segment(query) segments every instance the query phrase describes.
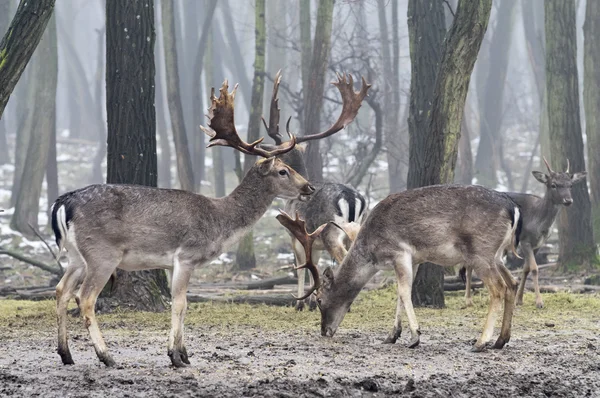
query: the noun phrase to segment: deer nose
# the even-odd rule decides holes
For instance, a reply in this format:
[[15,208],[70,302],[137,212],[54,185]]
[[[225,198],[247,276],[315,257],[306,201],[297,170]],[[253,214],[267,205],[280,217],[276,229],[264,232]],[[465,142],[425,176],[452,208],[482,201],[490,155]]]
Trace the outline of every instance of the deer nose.
[[571,198],[565,198],[567,199],[563,199],[563,203],[565,206],[569,206],[573,203],[573,199]]
[[315,187],[310,184],[306,184],[304,190],[305,190],[305,194],[311,194],[315,192]]

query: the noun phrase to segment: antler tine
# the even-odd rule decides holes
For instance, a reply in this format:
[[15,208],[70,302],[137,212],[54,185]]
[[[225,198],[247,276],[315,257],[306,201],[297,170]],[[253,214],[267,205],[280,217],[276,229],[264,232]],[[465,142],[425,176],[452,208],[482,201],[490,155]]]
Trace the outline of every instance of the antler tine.
[[548,162],[544,156],[543,155],[543,160],[549,172],[552,173],[554,172],[551,168]]
[[305,135],[297,138],[297,142],[300,143],[312,140],[328,137],[343,129],[354,120],[362,103],[363,99],[367,96],[367,92],[371,85],[367,83],[364,77],[362,77],[362,86],[360,91],[355,92],[353,85],[354,84],[352,74],[342,74],[336,73],[338,80],[331,83],[336,86],[340,92],[343,104],[341,113],[336,122],[327,130],[317,134]]
[[312,247],[314,242],[320,235],[327,224],[322,225],[313,232],[309,234],[306,229],[306,224],[304,220],[301,220],[297,211],[294,219],[281,209],[280,214],[276,216],[279,222],[292,233],[297,240],[301,243],[305,251],[306,263],[295,267],[296,270],[306,268],[312,273],[314,282],[305,295],[301,297],[295,297],[296,300],[302,300],[310,296],[320,285],[320,278],[318,270],[312,259]]
[[277,73],[273,85],[273,91],[270,108],[269,120],[269,124],[268,126],[263,116],[262,119],[263,123],[267,131],[269,136],[274,140],[277,145],[281,145],[283,141],[282,137],[279,131],[280,110],[278,106],[278,90],[281,79],[281,68]]
[[263,137],[251,143],[247,143],[240,138],[235,128],[234,115],[234,104],[235,94],[238,86],[237,83],[231,93],[228,92],[228,82],[226,79],[220,89],[219,98],[215,96],[214,88],[211,89],[211,105],[208,111],[208,127],[200,126],[201,130],[210,137],[208,147],[219,145],[232,147],[246,154],[252,155],[256,155],[268,158],[290,151],[296,144],[296,139],[292,135],[289,142],[275,148],[274,150],[268,151],[257,146],[263,141]]
[[567,160],[567,165],[565,173],[569,173],[570,167],[570,163],[568,157]]

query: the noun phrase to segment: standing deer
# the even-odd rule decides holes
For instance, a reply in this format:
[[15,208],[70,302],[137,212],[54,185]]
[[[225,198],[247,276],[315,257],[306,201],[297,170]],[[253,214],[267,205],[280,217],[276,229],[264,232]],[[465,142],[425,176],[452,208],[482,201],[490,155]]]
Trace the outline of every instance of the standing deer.
[[[543,308],[543,301],[539,290],[538,273],[538,265],[535,259],[535,251],[544,245],[550,234],[552,226],[562,206],[570,206],[573,202],[571,191],[572,185],[584,179],[587,173],[585,171],[571,174],[569,172],[569,163],[567,159],[567,167],[565,172],[556,172],[552,170],[545,158],[543,158],[548,170],[548,175],[538,171],[532,171],[533,176],[540,182],[545,185],[546,191],[543,198],[531,194],[515,193],[506,193],[521,207],[523,222],[523,227],[519,236],[521,253],[524,257],[524,267],[517,294],[516,305],[522,305],[525,285],[528,275],[531,271],[535,293],[537,308]],[[472,305],[471,288],[472,268],[466,267],[466,287],[465,298],[467,307]],[[460,272],[464,275],[464,267]]]
[[[297,212],[305,220],[308,231],[315,231],[321,224],[328,224],[313,244],[313,260],[318,264],[321,250],[326,250],[337,263],[341,264],[351,244],[351,235],[357,230],[367,211],[365,198],[355,189],[349,185],[327,182],[311,182],[317,191],[308,200],[292,199],[288,200],[285,206],[285,211],[290,214]],[[352,75],[338,75],[336,81],[332,83],[338,88],[342,98],[342,111],[336,122],[326,130],[320,133],[296,137],[297,144],[328,137],[340,131],[353,121],[371,85],[363,78],[361,90],[355,93]],[[280,111],[278,107],[278,89],[281,78],[281,70],[275,76],[270,112],[269,125],[263,118],[263,122],[270,136],[278,146],[282,144],[282,137],[279,132]],[[300,145],[278,157],[305,178],[309,179],[304,158],[304,148]],[[297,302],[296,309],[301,311],[304,306],[304,299],[311,296],[304,294],[305,274],[302,270],[298,275],[298,296],[303,299]],[[291,233],[292,244],[297,265],[307,261],[302,246]],[[311,310],[316,307],[313,300],[309,302]],[[286,125],[287,134],[290,134],[289,128],[290,118]],[[270,148],[267,144],[263,148]]]
[[411,300],[412,283],[420,263],[427,262],[448,266],[466,263],[479,274],[490,293],[490,305],[483,332],[473,347],[473,351],[482,351],[491,339],[497,314],[504,299],[504,311],[501,332],[493,347],[502,348],[510,338],[517,283],[505,266],[502,257],[505,250],[519,243],[515,241],[522,224],[519,207],[507,195],[478,186],[437,185],[420,188],[390,195],[379,203],[371,212],[363,224],[356,240],[339,268],[334,273],[329,267],[324,270],[322,285],[316,267],[307,265],[315,281],[309,292],[316,291],[317,304],[321,312],[321,335],[330,337],[334,335],[353,301],[368,281],[382,268],[394,268],[396,273],[398,297],[394,327],[383,343],[395,343],[401,333],[401,314],[405,309],[411,333],[410,348],[416,347],[420,341],[420,331]]
[[172,318],[167,352],[174,367],[181,367],[190,363],[183,339],[183,326],[186,309],[186,291],[193,269],[212,260],[245,235],[267,210],[276,197],[289,199],[314,193],[314,189],[304,178],[276,157],[293,149],[296,143],[294,135],[290,135],[290,141],[269,151],[259,147],[260,140],[250,144],[241,140],[236,131],[234,121],[234,99],[237,85],[230,94],[225,80],[217,99],[212,89],[208,128],[201,129],[211,137],[209,146],[220,145],[232,147],[244,153],[265,157],[253,166],[236,189],[227,197],[215,199],[185,191],[129,185],[93,185],[63,195],[54,202],[52,213],[52,226],[60,249],[66,248],[69,265],[56,290],[58,325],[58,352],[64,364],[74,364],[67,342],[66,316],[68,303],[75,294],[76,286],[82,282],[76,298],[98,358],[107,366],[115,365],[100,332],[94,310],[97,297],[116,268],[131,271],[150,269],[165,269],[171,271]]

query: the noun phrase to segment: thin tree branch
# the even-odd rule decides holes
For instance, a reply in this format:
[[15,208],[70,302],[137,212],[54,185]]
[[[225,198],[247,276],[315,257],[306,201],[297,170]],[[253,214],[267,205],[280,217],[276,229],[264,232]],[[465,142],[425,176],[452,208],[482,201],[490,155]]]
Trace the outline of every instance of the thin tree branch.
[[[47,242],[35,228],[29,223],[27,224],[30,228],[39,239],[44,243],[48,250],[55,260],[60,270],[62,271],[62,267],[58,257],[51,248]],[[61,271],[61,276],[62,274],[62,272]]]
[[39,268],[55,275],[62,276],[62,269],[57,269],[54,267],[47,264],[31,258],[27,257],[22,254],[18,252],[0,247],[0,255],[7,255],[14,258],[18,260],[29,264]]

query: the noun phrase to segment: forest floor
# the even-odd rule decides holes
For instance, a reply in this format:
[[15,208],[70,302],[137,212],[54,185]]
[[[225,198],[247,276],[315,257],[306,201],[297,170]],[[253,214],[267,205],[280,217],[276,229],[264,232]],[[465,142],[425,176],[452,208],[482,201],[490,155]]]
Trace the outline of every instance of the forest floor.
[[600,397],[600,296],[596,294],[545,293],[545,309],[535,309],[532,294],[527,293],[524,306],[516,310],[511,342],[503,349],[472,353],[469,348],[481,330],[488,302],[486,293],[476,295],[474,308],[463,309],[462,292],[448,293],[444,309],[416,309],[422,332],[421,345],[415,349],[405,348],[406,335],[395,345],[381,345],[382,341],[392,323],[395,306],[395,287],[388,287],[361,293],[334,338],[320,338],[318,312],[295,312],[292,308],[208,303],[190,304],[185,325],[186,343],[192,365],[183,369],[172,369],[166,351],[170,314],[123,312],[99,315],[100,327],[117,364],[117,368],[105,368],[97,359],[81,320],[69,317],[70,345],[76,365],[63,367],[56,352],[54,301],[24,301],[0,300],[0,396],[89,397],[125,397],[148,396],[174,397],[203,396],[228,397],[251,396],[285,397],[360,396],[460,397],[499,397],[516,396],[539,397]]

